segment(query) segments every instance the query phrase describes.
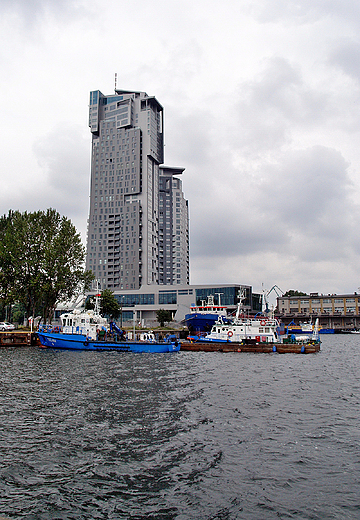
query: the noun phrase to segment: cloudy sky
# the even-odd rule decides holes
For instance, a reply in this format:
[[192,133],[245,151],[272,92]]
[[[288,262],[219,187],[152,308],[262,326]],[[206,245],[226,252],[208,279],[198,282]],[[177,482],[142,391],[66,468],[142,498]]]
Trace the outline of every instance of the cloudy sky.
[[258,290],[276,285],[284,291],[291,289],[324,293],[355,292],[360,285],[360,7],[358,0],[140,0],[136,2],[88,0],[0,0],[1,75],[1,170],[0,215],[11,209],[30,210],[54,208],[71,219],[85,239],[88,209],[90,134],[87,124],[89,91],[99,89],[106,95],[113,92],[115,71],[118,75],[117,88],[142,90],[156,97],[165,108],[165,164],[187,168],[182,176],[184,192],[190,207],[190,237],[191,283],[246,283]]

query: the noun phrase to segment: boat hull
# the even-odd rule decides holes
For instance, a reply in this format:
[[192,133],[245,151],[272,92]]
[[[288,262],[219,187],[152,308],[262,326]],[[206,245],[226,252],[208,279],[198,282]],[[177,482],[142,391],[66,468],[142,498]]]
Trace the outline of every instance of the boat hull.
[[[286,327],[284,328],[288,330],[288,334],[299,334],[303,335],[306,334],[311,335],[313,332],[313,330],[303,329],[300,327]],[[319,334],[333,334],[335,329],[331,328],[319,328]]]
[[181,350],[179,342],[158,342],[124,341],[116,342],[108,341],[88,340],[85,335],[75,334],[50,333],[38,332],[38,336],[42,346],[48,348],[67,350],[72,350],[115,351],[142,353],[167,353]]
[[186,327],[190,330],[198,332],[205,332],[211,330],[212,327],[219,318],[219,314],[208,312],[210,313],[192,313],[186,314],[184,320]]

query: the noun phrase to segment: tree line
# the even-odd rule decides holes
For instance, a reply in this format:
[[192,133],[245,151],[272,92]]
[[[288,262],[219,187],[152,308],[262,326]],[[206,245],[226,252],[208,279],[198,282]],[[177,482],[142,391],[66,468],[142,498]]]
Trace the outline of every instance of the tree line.
[[52,319],[57,302],[68,300],[83,291],[88,290],[94,277],[91,271],[86,271],[84,266],[85,256],[85,249],[81,241],[80,235],[70,220],[51,208],[45,211],[23,212],[10,210],[7,215],[0,216],[0,301],[3,306],[18,304],[23,306],[27,317],[40,315],[45,322]]

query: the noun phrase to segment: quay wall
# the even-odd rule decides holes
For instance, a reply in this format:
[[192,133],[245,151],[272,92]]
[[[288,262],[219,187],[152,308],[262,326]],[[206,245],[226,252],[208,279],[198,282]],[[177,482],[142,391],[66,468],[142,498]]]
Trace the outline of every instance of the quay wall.
[[13,331],[11,332],[0,332],[0,347],[17,346],[21,347],[26,346],[39,346],[40,344],[37,334],[35,333],[20,331]]

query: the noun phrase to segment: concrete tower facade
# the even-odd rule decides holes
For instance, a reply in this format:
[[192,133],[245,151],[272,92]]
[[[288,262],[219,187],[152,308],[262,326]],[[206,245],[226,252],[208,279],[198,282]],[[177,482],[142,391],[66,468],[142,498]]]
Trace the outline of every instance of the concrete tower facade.
[[160,168],[159,217],[159,280],[160,284],[167,285],[189,284],[189,219],[188,202],[184,197],[181,180],[177,177],[185,170],[182,168],[173,168],[162,166]]
[[[90,202],[87,244],[87,268],[94,272],[96,279],[100,281],[101,289],[108,288],[112,290],[135,290],[144,285],[169,284],[168,280],[189,281],[188,243],[188,218],[183,216],[178,218],[173,213],[169,219],[171,230],[171,245],[173,245],[173,232],[182,231],[179,236],[187,243],[187,262],[185,266],[186,273],[179,278],[166,275],[160,267],[160,252],[169,250],[163,238],[159,249],[160,194],[163,184],[161,178],[168,176],[176,184],[173,174],[182,173],[183,169],[172,169],[159,166],[164,162],[163,108],[157,100],[143,92],[116,90],[114,95],[105,96],[99,91],[90,92],[89,121],[92,137]],[[175,199],[180,198],[184,208],[184,199],[181,189],[181,181],[177,180],[180,187],[176,190]],[[183,262],[174,260],[171,264],[174,269],[179,269],[176,265]],[[162,225],[167,226],[167,215],[162,215]],[[186,229],[176,229],[177,225],[186,226]],[[175,260],[178,246],[175,239]]]

